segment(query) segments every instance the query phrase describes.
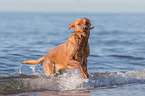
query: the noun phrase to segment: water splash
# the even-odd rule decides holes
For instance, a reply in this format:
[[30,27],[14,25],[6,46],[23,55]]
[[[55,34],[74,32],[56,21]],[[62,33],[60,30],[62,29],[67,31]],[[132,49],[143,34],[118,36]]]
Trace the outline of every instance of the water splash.
[[64,74],[60,76],[59,81],[59,86],[61,90],[70,90],[79,88],[83,88],[83,85],[81,85],[85,82],[88,82],[89,80],[90,79],[86,79],[82,78],[80,74],[79,73],[78,75],[79,71],[75,71],[74,73],[64,73]]
[[21,64],[19,68],[19,69],[18,73],[21,74],[32,74],[36,73],[36,69],[35,71],[36,65],[27,65]]
[[30,65],[30,69],[31,68],[33,73],[37,73],[35,71],[35,65]]
[[114,72],[96,73],[90,73],[90,77],[91,78],[87,79],[82,78],[78,71],[74,72],[76,73],[67,72],[62,75],[55,77],[54,76],[48,77],[44,74],[30,74],[24,75],[26,74],[20,74],[16,76],[8,76],[0,77],[0,93],[4,93],[21,92],[36,91],[41,90],[54,91],[75,90],[82,89],[95,88],[102,87],[119,86],[124,84],[137,83],[145,83],[145,70],[132,70],[134,71],[122,72]]
[[22,70],[22,64],[21,64],[18,70],[18,73],[21,74],[22,73],[21,68]]

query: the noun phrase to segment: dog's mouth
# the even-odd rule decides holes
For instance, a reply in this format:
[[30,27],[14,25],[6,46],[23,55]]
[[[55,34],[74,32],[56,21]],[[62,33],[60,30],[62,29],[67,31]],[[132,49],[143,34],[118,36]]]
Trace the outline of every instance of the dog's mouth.
[[88,30],[78,31],[71,31],[71,33],[79,33],[83,36],[87,36],[89,32],[89,30],[90,30],[94,28],[94,26],[92,27]]
[[70,33],[79,33],[83,36],[85,37],[89,34],[88,33],[87,31],[73,31]]
[[84,32],[80,32],[82,36],[86,37],[88,33],[87,31],[82,31]]

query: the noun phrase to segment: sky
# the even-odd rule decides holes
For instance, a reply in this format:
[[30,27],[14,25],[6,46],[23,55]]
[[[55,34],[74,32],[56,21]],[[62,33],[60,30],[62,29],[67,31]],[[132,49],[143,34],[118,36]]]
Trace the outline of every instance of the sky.
[[145,13],[145,0],[0,0],[0,12],[71,12],[80,12],[101,13]]

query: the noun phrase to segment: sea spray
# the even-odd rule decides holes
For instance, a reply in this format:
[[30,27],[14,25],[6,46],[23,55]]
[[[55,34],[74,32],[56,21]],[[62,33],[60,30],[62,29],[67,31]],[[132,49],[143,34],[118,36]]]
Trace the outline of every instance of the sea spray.
[[32,68],[32,73],[36,73],[35,70],[35,65],[30,65],[31,70]]
[[42,90],[45,91],[45,90],[50,91],[59,91],[72,90],[87,89],[103,87],[118,86],[125,84],[138,83],[136,84],[141,83],[141,84],[145,83],[145,70],[132,70],[134,71],[122,72],[114,72],[96,73],[90,73],[89,76],[90,76],[89,79],[86,79],[82,78],[81,74],[78,72],[77,71],[73,73],[71,72],[65,72],[64,74],[56,76],[50,76],[48,77],[44,74],[36,73],[30,74],[24,75],[26,74],[19,74],[15,76],[1,76],[0,79],[0,93],[6,93],[19,92],[38,91]]
[[134,70],[126,72],[125,74],[129,75],[131,77],[142,80],[144,81],[145,79],[145,68],[144,70],[140,70],[136,69],[138,70]]
[[79,88],[83,88],[83,83],[88,82],[89,79],[85,79],[80,75],[78,70],[76,70],[76,71],[72,73],[70,72],[65,73],[60,76],[59,81],[59,86],[61,90],[71,90]]
[[18,73],[21,74],[22,73],[21,68],[22,68],[22,64],[20,64],[20,66],[18,70]]
[[19,69],[18,73],[22,74],[20,73],[27,74],[32,74],[36,73],[36,69],[35,71],[36,65],[29,65],[21,64],[19,68]]
[[114,72],[110,73],[112,72],[98,73],[91,73],[89,80],[89,81],[86,86],[89,87],[93,88],[96,87],[102,87],[107,86],[107,87],[115,85],[120,85],[134,83],[145,83],[145,70],[132,70],[134,71],[120,72]]

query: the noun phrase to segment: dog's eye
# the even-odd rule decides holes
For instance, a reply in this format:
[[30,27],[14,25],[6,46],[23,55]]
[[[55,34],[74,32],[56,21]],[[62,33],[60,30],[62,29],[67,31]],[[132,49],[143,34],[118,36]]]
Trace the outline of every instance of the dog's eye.
[[81,25],[79,22],[78,25]]
[[90,23],[86,22],[86,26],[87,25]]

